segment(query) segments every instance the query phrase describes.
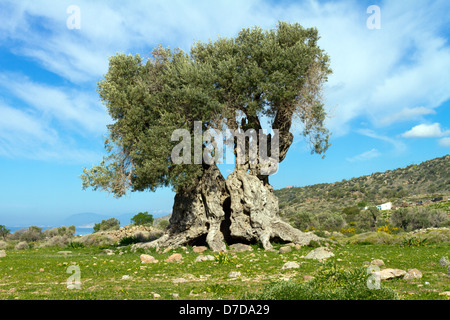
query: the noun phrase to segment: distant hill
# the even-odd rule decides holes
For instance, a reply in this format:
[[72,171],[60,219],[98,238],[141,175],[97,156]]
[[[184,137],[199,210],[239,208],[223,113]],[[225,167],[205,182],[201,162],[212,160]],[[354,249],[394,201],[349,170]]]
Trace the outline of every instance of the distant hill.
[[379,172],[369,175],[333,183],[325,183],[302,187],[287,188],[274,191],[279,200],[280,214],[286,216],[299,211],[306,211],[318,213],[325,211],[340,212],[344,207],[360,205],[374,205],[390,201],[394,203],[400,203],[405,201],[426,200],[437,196],[450,194],[450,154],[442,157],[423,162],[419,164],[384,172]]

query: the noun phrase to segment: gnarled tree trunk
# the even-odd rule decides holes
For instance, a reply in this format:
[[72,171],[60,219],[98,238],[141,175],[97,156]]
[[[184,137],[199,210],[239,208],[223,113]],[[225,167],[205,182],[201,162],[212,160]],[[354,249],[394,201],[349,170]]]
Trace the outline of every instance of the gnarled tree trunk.
[[226,245],[239,242],[248,243],[255,243],[260,242],[267,251],[272,249],[271,240],[297,243],[303,245],[309,244],[310,240],[319,240],[321,239],[312,233],[304,233],[281,220],[279,216],[278,200],[273,193],[273,188],[255,175],[252,175],[241,169],[234,170],[225,180],[217,167],[213,164],[205,172],[198,184],[190,189],[176,195],[169,227],[167,232],[160,238],[146,245],[153,247],[159,247],[207,244],[213,251],[226,251]]

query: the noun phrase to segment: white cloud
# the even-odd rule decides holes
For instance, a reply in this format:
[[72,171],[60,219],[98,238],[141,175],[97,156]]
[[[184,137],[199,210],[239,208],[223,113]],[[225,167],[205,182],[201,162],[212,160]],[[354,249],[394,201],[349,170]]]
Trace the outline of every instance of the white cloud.
[[362,153],[358,155],[346,159],[347,161],[352,162],[361,161],[365,161],[381,156],[381,153],[375,148],[368,151]]
[[406,145],[403,142],[390,137],[378,134],[373,131],[374,130],[368,129],[361,129],[357,130],[357,134],[358,133],[365,136],[383,141],[384,141],[390,144],[394,147],[394,151],[398,154],[402,154],[406,149]]
[[396,122],[401,122],[422,119],[424,115],[436,114],[436,111],[432,109],[423,107],[416,107],[414,108],[405,108],[396,113],[390,115],[383,118],[379,120],[380,124],[385,125],[389,125]]
[[402,137],[407,138],[424,138],[441,137],[450,134],[450,130],[443,131],[440,124],[438,123],[434,123],[432,124],[421,124],[413,127],[413,128],[406,132],[401,135]]
[[[241,1],[126,1],[95,2],[83,0],[73,1],[33,0],[13,1],[4,0],[0,6],[0,41],[15,54],[32,58],[45,68],[76,84],[82,85],[98,81],[107,70],[107,58],[117,52],[140,53],[145,57],[153,47],[162,42],[163,46],[180,47],[187,51],[195,40],[206,41],[222,36],[235,36],[241,28],[258,25],[264,28],[273,28],[278,20],[301,23],[305,27],[316,26],[321,36],[320,45],[330,55],[333,72],[325,88],[326,104],[332,117],[326,121],[334,137],[347,134],[351,128],[351,120],[366,117],[372,126],[388,126],[404,120],[421,120],[425,116],[435,114],[435,109],[450,98],[450,78],[445,70],[450,70],[450,50],[448,42],[444,37],[447,25],[445,17],[450,8],[449,1],[422,2],[418,1],[407,2],[393,1],[379,3],[381,14],[381,30],[370,30],[366,27],[367,5],[357,1],[321,2],[315,0],[278,4],[272,1],[255,0]],[[96,107],[97,97],[90,86],[90,92],[43,85],[33,79],[22,85],[18,80],[8,86],[12,92],[41,112],[47,113],[56,119],[70,126],[79,126],[89,132],[103,127],[102,111]],[[81,30],[69,30],[66,25],[67,7],[74,3],[81,9]],[[371,132],[372,137],[389,142],[399,151],[405,148],[403,142]]]
[[438,141],[439,145],[443,146],[444,147],[450,147],[450,137],[444,137],[446,138],[442,138]]
[[37,114],[51,118],[60,122],[64,125],[66,130],[73,130],[81,133],[98,134],[106,132],[106,125],[110,120],[104,107],[100,103],[95,95],[82,91],[66,87],[58,87],[40,83],[34,82],[26,77],[15,74],[4,74],[0,73],[0,88],[2,87],[19,99],[26,103],[28,107],[34,109]]

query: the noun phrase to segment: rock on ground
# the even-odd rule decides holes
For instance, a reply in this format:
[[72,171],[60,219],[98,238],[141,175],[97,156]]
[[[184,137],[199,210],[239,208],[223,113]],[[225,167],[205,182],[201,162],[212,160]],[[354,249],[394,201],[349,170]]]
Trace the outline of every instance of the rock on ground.
[[216,260],[215,259],[214,256],[210,255],[199,255],[195,260],[195,262],[212,261]]
[[159,261],[157,260],[152,256],[147,254],[146,254],[141,254],[140,259],[142,263],[156,263]]
[[370,265],[374,265],[380,267],[385,265],[384,261],[380,259],[375,259],[371,261],[370,264]]
[[240,252],[249,251],[253,251],[253,248],[251,246],[244,244],[240,243],[236,243],[229,246],[229,248],[233,251]]
[[6,253],[5,250],[0,250],[0,257],[6,257]]
[[295,269],[300,267],[300,265],[296,262],[287,262],[282,266],[282,270],[289,269]]
[[414,279],[418,279],[422,278],[422,274],[418,269],[414,268],[415,269],[409,269],[403,277],[403,279],[407,280]]
[[178,253],[174,253],[165,260],[167,262],[178,262],[182,261],[182,255]]
[[380,277],[378,278],[381,280],[386,280],[403,277],[406,273],[406,271],[399,269],[388,268],[380,271],[375,272],[376,275]]
[[197,246],[193,247],[193,252],[196,253],[201,253],[207,250],[208,248],[205,246]]
[[334,256],[334,255],[328,247],[319,247],[309,252],[304,258],[306,259],[310,259],[323,260]]
[[292,251],[292,248],[289,246],[284,246],[279,249],[279,253],[288,253]]

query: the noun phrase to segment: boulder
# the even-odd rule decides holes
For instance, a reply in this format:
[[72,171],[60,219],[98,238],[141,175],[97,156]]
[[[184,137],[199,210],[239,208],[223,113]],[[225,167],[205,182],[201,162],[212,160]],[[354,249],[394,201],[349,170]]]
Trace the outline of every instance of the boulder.
[[407,280],[414,279],[418,279],[422,278],[422,274],[419,270],[414,268],[415,269],[409,269],[403,277],[403,279]]
[[207,250],[208,248],[205,246],[197,246],[193,247],[193,252],[196,253],[201,253]]
[[310,259],[323,260],[334,256],[334,255],[328,247],[319,247],[309,252],[304,258],[306,259]]
[[291,246],[284,246],[279,249],[279,253],[288,253],[292,251],[292,250]]
[[300,265],[296,262],[287,262],[282,266],[282,270],[291,269],[296,269],[300,267]]
[[374,265],[380,267],[385,265],[384,261],[380,259],[375,259],[371,261],[370,264],[370,265]]
[[450,265],[450,263],[448,259],[446,258],[448,257],[442,257],[440,260],[440,264],[443,268],[444,267],[448,265]]
[[399,269],[388,268],[383,270],[375,272],[376,275],[380,277],[378,278],[381,280],[386,280],[403,277],[406,273],[406,271]]
[[240,243],[236,243],[229,246],[232,251],[241,252],[247,251],[251,251],[254,249],[250,246],[245,244]]
[[147,254],[146,254],[141,254],[140,259],[142,263],[156,263],[159,261],[157,260],[152,256]]
[[195,262],[212,261],[216,260],[215,259],[215,257],[211,255],[199,255],[195,260]]
[[0,257],[6,257],[6,253],[5,250],[0,250]]
[[178,262],[182,261],[182,255],[178,253],[174,253],[165,260],[167,262]]

